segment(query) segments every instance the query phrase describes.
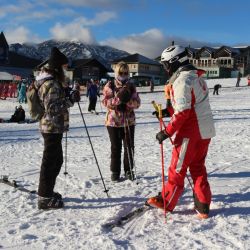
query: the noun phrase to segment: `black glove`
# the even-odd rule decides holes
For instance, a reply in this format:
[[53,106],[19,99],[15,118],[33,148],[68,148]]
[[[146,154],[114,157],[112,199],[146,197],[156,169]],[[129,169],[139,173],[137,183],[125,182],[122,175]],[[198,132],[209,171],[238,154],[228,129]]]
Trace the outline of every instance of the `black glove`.
[[120,112],[125,112],[126,110],[126,104],[124,103],[120,103],[122,104],[117,105],[117,110]]
[[117,97],[120,99],[121,103],[126,103],[130,100],[131,96],[131,92],[129,88],[127,86],[123,86],[125,87],[120,88],[117,93]]
[[[167,109],[163,109],[162,112],[162,117],[170,117],[170,114]],[[158,119],[159,117],[159,112],[158,111],[154,111],[153,113],[152,111],[152,115],[155,115]]]
[[167,131],[163,130],[161,131],[156,134],[156,138],[159,142],[159,144],[162,144],[163,141],[169,137],[169,135],[165,132]]
[[72,90],[70,93],[70,94],[69,98],[72,103],[79,102],[81,98],[80,96],[80,92],[77,90]]

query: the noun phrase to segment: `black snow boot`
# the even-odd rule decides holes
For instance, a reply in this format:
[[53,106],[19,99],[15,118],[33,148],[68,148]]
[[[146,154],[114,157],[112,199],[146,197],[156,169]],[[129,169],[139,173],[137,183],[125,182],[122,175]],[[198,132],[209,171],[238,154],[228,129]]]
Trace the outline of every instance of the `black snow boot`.
[[129,180],[134,181],[135,180],[135,176],[133,171],[127,171],[125,174],[125,178]]
[[116,182],[118,182],[120,179],[120,174],[116,172],[112,172],[111,177],[111,181]]
[[43,210],[50,209],[57,209],[62,208],[64,207],[64,203],[63,203],[62,199],[60,199],[56,197],[48,197],[50,198],[44,197],[39,197],[38,200],[38,209],[45,209]]

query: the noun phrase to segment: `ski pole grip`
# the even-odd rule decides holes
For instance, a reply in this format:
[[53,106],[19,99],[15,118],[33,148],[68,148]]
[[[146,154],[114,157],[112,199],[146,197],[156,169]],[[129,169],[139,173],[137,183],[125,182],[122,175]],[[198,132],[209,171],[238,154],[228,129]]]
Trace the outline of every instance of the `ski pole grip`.
[[158,105],[159,119],[163,118],[162,117],[162,106],[163,105],[159,104]]
[[158,106],[155,101],[153,101],[151,102],[156,111],[159,112],[158,107]]

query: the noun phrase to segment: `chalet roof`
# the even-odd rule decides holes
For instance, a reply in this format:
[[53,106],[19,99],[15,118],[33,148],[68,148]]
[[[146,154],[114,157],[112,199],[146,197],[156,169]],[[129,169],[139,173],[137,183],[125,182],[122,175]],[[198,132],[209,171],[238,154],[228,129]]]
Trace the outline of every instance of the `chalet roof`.
[[203,46],[205,47],[203,47],[198,51],[201,52],[205,50],[209,52],[210,53],[212,53],[216,51],[216,49],[211,47]]
[[198,50],[199,49],[188,47],[186,49],[191,52],[194,53],[196,53]]
[[225,51],[231,54],[232,54],[232,56],[240,54],[240,50],[237,48],[235,48],[227,46],[224,46],[220,47],[220,48],[216,50],[215,54],[217,54],[224,50]]
[[160,63],[154,60],[148,58],[144,56],[137,53],[135,54],[124,57],[118,59],[113,61],[113,63],[116,63],[120,61],[123,61],[127,63],[137,63],[146,64],[157,65],[161,65]]
[[108,70],[107,69],[100,61],[95,58],[92,58],[88,59],[78,59],[73,61],[71,66],[72,68],[76,68],[86,65],[94,64],[100,66],[98,67],[102,67],[104,70]]
[[0,47],[5,47],[9,48],[9,46],[3,33],[2,31],[0,34]]
[[21,55],[11,51],[9,51],[8,58],[8,62],[6,63],[0,63],[0,66],[12,67],[21,68],[28,68],[32,69],[38,65],[41,61],[36,59],[27,57],[23,55]]

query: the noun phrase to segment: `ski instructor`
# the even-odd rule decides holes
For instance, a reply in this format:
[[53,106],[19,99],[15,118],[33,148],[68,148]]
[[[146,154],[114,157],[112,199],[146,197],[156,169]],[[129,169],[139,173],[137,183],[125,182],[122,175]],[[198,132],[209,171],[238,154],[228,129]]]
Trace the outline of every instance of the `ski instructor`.
[[64,69],[67,67],[68,61],[67,57],[54,46],[51,51],[51,54],[47,64],[42,69],[40,73],[36,78],[34,85],[37,90],[40,101],[44,108],[44,113],[40,121],[40,130],[44,140],[44,148],[42,161],[41,165],[40,176],[38,191],[38,209],[49,209],[62,208],[64,205],[61,194],[54,191],[54,187],[63,162],[62,139],[64,132],[68,131],[69,125],[69,115],[68,108],[73,106],[74,102],[80,102],[80,94],[78,90],[70,91],[65,81]]
[[189,63],[186,48],[176,45],[172,45],[163,51],[161,57],[161,61],[167,73],[171,76],[170,81],[173,84],[171,92],[171,102],[173,107],[167,108],[171,116],[170,122],[166,125],[165,129],[156,134],[156,138],[160,144],[169,137],[175,136],[173,143],[172,157],[168,172],[168,180],[165,184],[164,189],[159,195],[148,199],[147,203],[152,206],[164,209],[164,201],[166,211],[173,211],[184,189],[184,180],[186,176],[187,169],[189,169],[193,181],[194,203],[199,218],[208,218],[210,204],[211,202],[211,192],[207,177],[207,173],[205,165],[205,159],[207,155],[209,145],[211,138],[215,136],[215,130],[209,100],[209,90],[205,81],[201,76],[205,72],[197,69]]

